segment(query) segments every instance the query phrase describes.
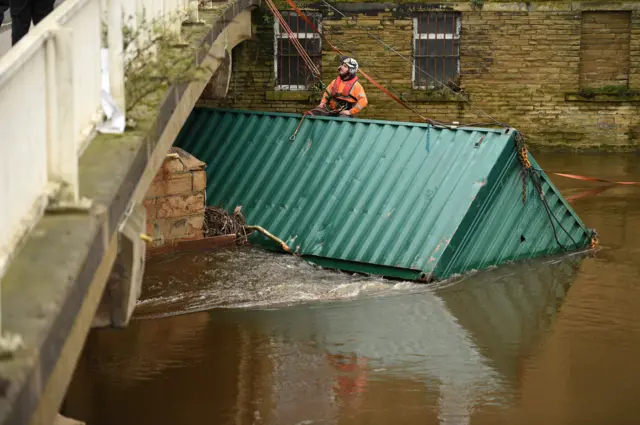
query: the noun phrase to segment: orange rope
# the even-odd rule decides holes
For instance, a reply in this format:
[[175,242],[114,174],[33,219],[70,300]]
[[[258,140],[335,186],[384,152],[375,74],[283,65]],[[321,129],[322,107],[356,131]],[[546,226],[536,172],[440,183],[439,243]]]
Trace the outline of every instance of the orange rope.
[[612,184],[625,185],[636,185],[640,186],[640,182],[627,181],[621,182],[612,181],[604,179],[584,176],[570,174],[558,173],[551,173],[553,174],[564,177],[578,180],[587,181],[594,181]]
[[292,43],[304,61],[316,78],[320,78],[320,72],[302,46],[299,42],[296,35],[292,31],[284,19],[275,5],[272,0],[266,0],[266,2],[269,7],[274,15],[278,20],[280,24],[285,30],[288,35],[289,39]]
[[303,113],[301,120],[300,120],[296,129],[290,138],[290,141],[293,142],[302,124],[302,123],[307,115],[313,115],[309,112],[311,111],[307,111]]
[[575,194],[566,196],[565,198],[567,202],[572,202],[591,196],[597,195],[609,190],[616,185],[609,185],[607,186],[602,186],[590,189],[585,190]]

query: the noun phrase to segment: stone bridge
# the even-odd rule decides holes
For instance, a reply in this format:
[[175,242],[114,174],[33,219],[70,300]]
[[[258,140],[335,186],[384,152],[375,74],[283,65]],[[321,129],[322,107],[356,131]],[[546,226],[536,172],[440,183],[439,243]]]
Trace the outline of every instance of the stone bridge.
[[[0,254],[2,354],[0,380],[0,420],[2,424],[53,424],[86,337],[92,326],[126,327],[140,291],[146,253],[145,212],[142,202],[172,143],[212,75],[221,80],[216,89],[222,96],[227,91],[232,47],[251,37],[251,12],[262,0],[239,0],[201,5],[180,0],[66,0],[58,4],[52,13],[0,57],[0,190],[1,202]],[[139,54],[143,41],[153,40],[153,34],[144,25],[149,16],[162,22],[164,31],[182,40],[172,48],[194,53],[190,59],[205,75],[186,81],[161,81],[145,101],[131,107],[132,89],[128,67],[136,65],[136,52],[127,41],[131,33]],[[171,50],[157,49],[150,43],[152,55],[142,61],[172,61]],[[0,39],[10,32],[2,29]]]

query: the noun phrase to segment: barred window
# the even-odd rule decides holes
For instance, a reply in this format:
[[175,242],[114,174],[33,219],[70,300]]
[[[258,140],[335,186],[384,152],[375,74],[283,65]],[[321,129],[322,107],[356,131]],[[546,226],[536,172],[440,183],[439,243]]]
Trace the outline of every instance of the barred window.
[[[276,90],[305,90],[314,83],[314,77],[291,41],[287,32],[276,19],[274,26],[274,50],[275,54],[274,61],[276,80]],[[322,40],[319,34],[315,33],[309,25],[293,11],[287,11],[282,13],[283,18],[300,43],[317,67],[321,72],[322,52]],[[322,15],[318,13],[311,13],[305,12],[305,14],[317,29],[322,33]]]
[[413,18],[414,37],[413,66],[412,77],[414,88],[430,89],[443,87],[437,81],[446,84],[450,81],[457,81],[460,69],[460,56],[459,51],[461,20],[458,12],[420,12]]

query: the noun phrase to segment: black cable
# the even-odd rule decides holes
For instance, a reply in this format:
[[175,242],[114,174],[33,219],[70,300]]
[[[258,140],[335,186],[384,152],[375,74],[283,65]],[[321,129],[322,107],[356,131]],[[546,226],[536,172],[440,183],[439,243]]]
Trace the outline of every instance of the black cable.
[[[374,35],[365,28],[359,25],[356,20],[352,15],[351,19],[357,27],[388,49],[393,52],[406,61],[413,64],[411,60],[399,52],[393,47]],[[474,108],[469,100],[463,99],[470,106],[469,110],[473,112],[479,111],[499,126],[509,127],[496,119],[480,108]],[[417,69],[455,95],[459,94],[445,84],[430,74],[425,70],[418,66],[416,66]],[[321,0],[328,8],[332,9],[345,19],[349,17],[325,0]],[[458,84],[451,82],[454,85],[459,89],[462,89]],[[439,123],[438,124],[446,126],[446,125]]]
[[[544,199],[544,197],[542,193],[541,188],[538,187],[534,181],[532,177],[531,180],[539,191],[539,194],[542,199],[544,207],[545,207],[545,212],[546,212],[553,231],[556,242],[564,251],[567,251],[567,248],[563,245],[560,242],[558,238],[556,229],[552,220],[552,215],[550,212],[549,208]],[[531,174],[530,171],[529,174]]]
[[[550,221],[554,234],[555,239],[559,246],[561,246],[567,252],[567,248],[559,242],[556,229],[552,219],[556,221],[560,227],[571,240],[575,246],[577,243],[575,240],[558,219],[551,211],[547,201],[543,193],[541,185],[533,176],[534,175],[533,171],[538,171],[532,168],[529,172],[531,180],[536,188],[539,192],[542,201]],[[537,176],[539,179],[540,177],[538,174]]]

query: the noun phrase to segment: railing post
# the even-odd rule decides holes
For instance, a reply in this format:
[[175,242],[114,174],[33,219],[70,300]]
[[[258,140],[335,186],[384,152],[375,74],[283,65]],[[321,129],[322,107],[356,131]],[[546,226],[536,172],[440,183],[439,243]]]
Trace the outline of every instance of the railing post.
[[165,10],[168,11],[171,21],[169,24],[169,28],[172,34],[173,34],[179,39],[181,39],[181,31],[183,15],[183,9],[181,6],[182,0],[168,0],[169,4],[169,7],[165,7]]
[[47,161],[48,181],[61,184],[61,190],[56,199],[60,204],[69,205],[77,205],[79,201],[77,139],[79,135],[75,134],[74,87],[72,40],[72,34],[70,29],[60,27],[53,30],[53,36],[46,41],[46,75],[47,129]]
[[188,11],[189,15],[188,21],[191,23],[201,23],[200,19],[199,18],[199,1],[197,0],[188,0]]
[[[137,4],[137,24],[139,29],[137,37],[135,41],[136,45],[134,50],[132,50],[132,58],[139,52],[145,52],[155,61],[157,50],[155,45],[151,45],[154,34],[152,32],[155,20],[155,13],[153,1],[145,0],[139,0]],[[140,66],[140,64],[136,62],[135,66]]]
[[107,30],[109,82],[111,95],[118,109],[126,116],[126,108],[124,70],[123,43],[123,36],[122,32],[123,24],[122,15],[123,11],[122,4],[122,0],[107,0],[107,21],[108,23]]

